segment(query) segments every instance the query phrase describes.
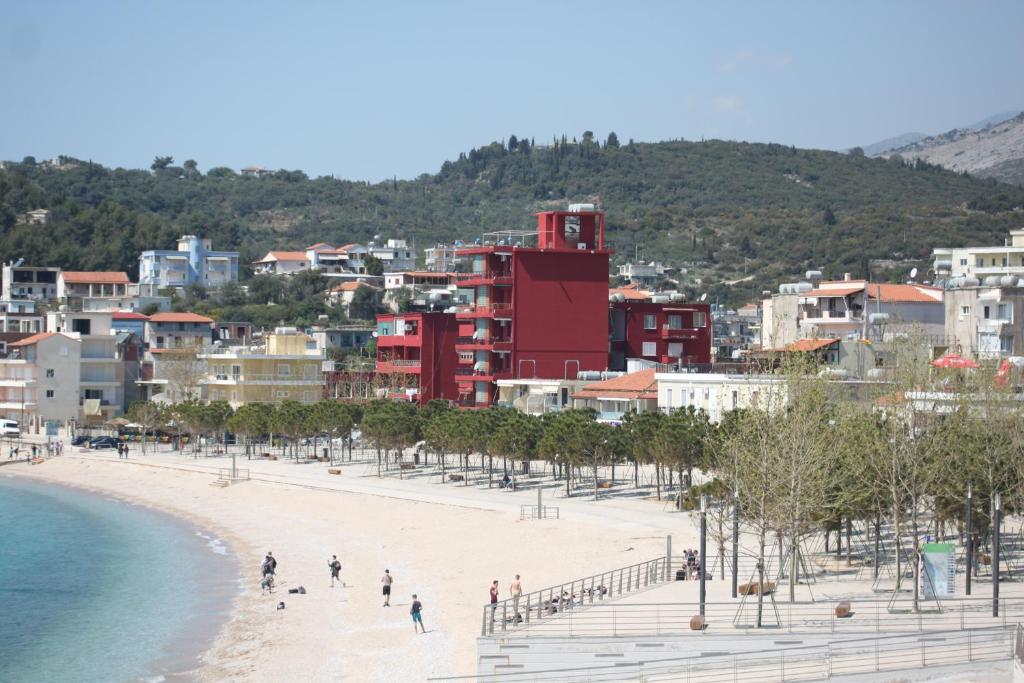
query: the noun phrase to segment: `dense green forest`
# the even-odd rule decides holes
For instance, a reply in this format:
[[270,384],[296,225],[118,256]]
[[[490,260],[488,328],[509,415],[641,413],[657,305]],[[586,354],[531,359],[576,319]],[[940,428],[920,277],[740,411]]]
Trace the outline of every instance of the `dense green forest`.
[[[243,176],[223,167],[202,172],[194,159],[177,166],[171,157],[157,157],[151,170],[108,169],[97,163],[73,160],[59,168],[30,159],[6,163],[0,174],[0,258],[79,269],[124,269],[135,277],[140,250],[172,247],[179,234],[190,233],[213,238],[215,249],[239,249],[246,264],[271,248],[298,249],[316,242],[367,242],[375,236],[408,238],[420,249],[440,240],[471,239],[490,229],[532,227],[532,212],[592,200],[608,212],[609,238],[622,260],[635,254],[688,269],[681,282],[737,302],[815,266],[831,276],[846,271],[862,276],[872,259],[886,259],[907,270],[914,259],[926,263],[932,247],[971,243],[1000,244],[1007,230],[1024,225],[1024,188],[953,173],[931,165],[775,145],[714,141],[620,144],[613,134],[602,143],[586,132],[579,141],[561,138],[543,146],[515,138],[481,147],[444,163],[437,174],[373,184],[282,170],[262,178]],[[53,220],[44,227],[22,223],[21,214],[34,208],[50,208]],[[720,283],[747,274],[755,276],[732,289]]]

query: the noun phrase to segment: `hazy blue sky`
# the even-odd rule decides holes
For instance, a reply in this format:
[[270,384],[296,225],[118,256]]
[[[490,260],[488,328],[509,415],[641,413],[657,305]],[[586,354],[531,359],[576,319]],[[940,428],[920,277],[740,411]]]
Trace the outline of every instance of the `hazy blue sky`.
[[939,132],[1007,110],[1024,108],[1024,1],[997,2],[596,2],[320,2],[64,2],[0,0],[0,159],[48,158],[61,153],[127,167],[147,167],[156,154],[196,159],[203,171],[217,165],[304,169],[311,174],[374,180],[433,172],[460,152],[512,134],[542,141],[591,129],[602,139],[612,129],[622,141],[712,137],[777,142],[809,147],[844,148],[908,131]]

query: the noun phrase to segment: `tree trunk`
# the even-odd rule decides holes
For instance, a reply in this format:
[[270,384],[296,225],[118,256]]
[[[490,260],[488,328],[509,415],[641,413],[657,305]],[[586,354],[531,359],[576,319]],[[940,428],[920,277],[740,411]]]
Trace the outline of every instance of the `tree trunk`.
[[594,488],[594,500],[597,501],[598,499],[598,487],[599,489],[598,480],[598,465],[596,459],[593,466]]
[[759,533],[758,566],[758,580],[757,607],[755,627],[762,628],[762,622],[764,603],[763,599],[765,582],[764,583],[765,563],[766,530],[763,527]]
[[657,500],[661,501],[661,474],[660,465],[655,462],[656,478],[656,482]]
[[846,566],[852,566],[852,552],[851,548],[852,544],[852,521],[850,517],[847,517],[846,524]]
[[790,562],[789,591],[789,599],[790,603],[795,602],[795,591],[797,580],[799,548],[797,534],[794,532],[791,537],[790,542],[790,553],[791,551]]
[[440,453],[441,479],[441,483],[445,483],[446,474],[445,463],[445,454],[444,450],[441,450]]

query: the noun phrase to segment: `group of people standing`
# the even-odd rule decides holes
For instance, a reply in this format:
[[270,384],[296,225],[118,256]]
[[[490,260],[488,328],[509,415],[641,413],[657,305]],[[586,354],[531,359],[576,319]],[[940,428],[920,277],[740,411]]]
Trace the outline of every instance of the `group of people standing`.
[[[46,451],[46,455],[50,457],[63,455],[63,446],[62,442],[56,441],[50,441],[45,444]],[[17,445],[13,445],[9,447],[8,456],[8,460],[15,460],[19,459],[21,452],[21,447]],[[37,458],[39,453],[39,445],[32,443],[26,456],[26,460],[33,460]]]
[[[264,593],[273,593],[274,581],[277,565],[277,559],[268,551],[261,565],[261,588]],[[412,602],[410,608],[410,613],[415,631],[426,633],[422,618],[423,605],[416,594],[412,594]],[[389,569],[385,569],[384,574],[380,580],[384,600],[383,607],[390,607],[390,600],[394,578]],[[335,554],[327,563],[330,575],[330,587],[334,587],[336,583],[340,583],[344,588],[345,584],[340,580],[340,572],[343,566]]]
[[119,458],[128,459],[129,453],[129,444],[123,441],[118,443],[117,448]]
[[[519,604],[522,593],[521,577],[517,573],[514,579],[511,583],[509,589],[509,595],[513,602],[513,619],[517,621],[521,618],[519,612]],[[499,580],[493,580],[489,590],[490,602],[493,616],[496,610],[499,598]]]

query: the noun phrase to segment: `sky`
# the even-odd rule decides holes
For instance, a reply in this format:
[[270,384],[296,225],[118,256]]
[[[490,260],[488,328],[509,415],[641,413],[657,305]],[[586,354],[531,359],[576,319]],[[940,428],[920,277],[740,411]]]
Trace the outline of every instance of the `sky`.
[[485,1],[355,2],[164,1],[88,2],[0,0],[0,159],[49,158],[62,154],[128,168],[147,168],[157,154],[196,160],[203,171],[216,166],[302,169],[311,175],[375,181],[437,172],[444,160],[512,134],[542,143],[592,130],[600,140],[613,130],[622,142],[712,138],[775,142],[802,147],[842,149],[913,131],[937,133],[1024,106],[1024,1],[830,2]]

